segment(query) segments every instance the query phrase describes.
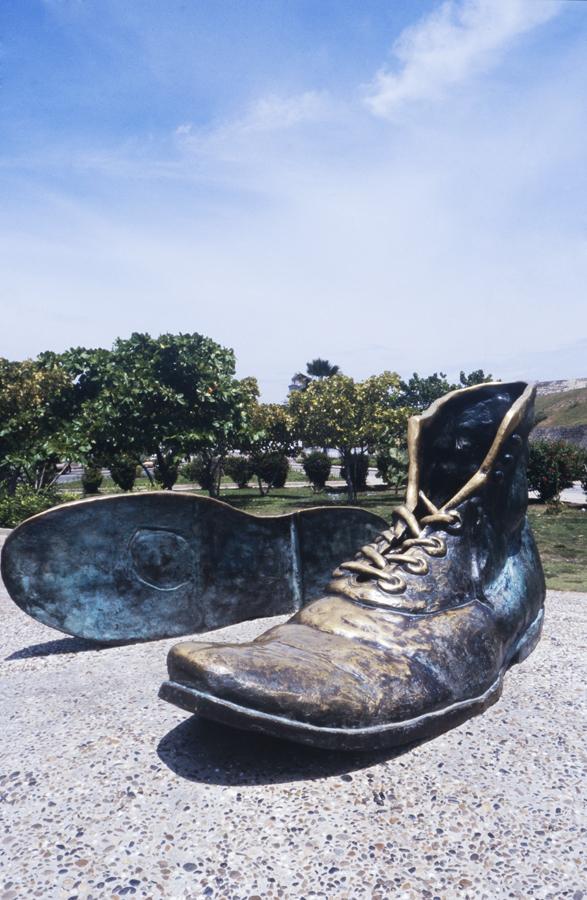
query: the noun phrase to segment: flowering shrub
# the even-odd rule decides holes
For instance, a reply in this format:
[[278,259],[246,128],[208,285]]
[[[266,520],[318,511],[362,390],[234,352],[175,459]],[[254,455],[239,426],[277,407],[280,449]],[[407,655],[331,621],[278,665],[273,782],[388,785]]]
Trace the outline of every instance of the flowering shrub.
[[537,441],[530,444],[528,471],[528,479],[529,489],[537,491],[542,502],[548,502],[557,498],[562,490],[572,486],[574,481],[581,479],[586,463],[586,453],[579,448],[564,441]]

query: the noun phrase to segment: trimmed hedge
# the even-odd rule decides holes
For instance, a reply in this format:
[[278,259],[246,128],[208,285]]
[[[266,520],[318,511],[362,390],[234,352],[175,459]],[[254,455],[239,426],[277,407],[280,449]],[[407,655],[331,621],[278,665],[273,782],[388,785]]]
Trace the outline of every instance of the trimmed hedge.
[[258,455],[253,460],[253,472],[261,481],[266,483],[268,487],[279,488],[283,488],[286,483],[289,470],[289,460],[285,455],[274,452]]
[[304,471],[315,491],[323,491],[330,474],[331,468],[331,461],[327,454],[320,451],[313,451],[305,456],[302,463]]
[[224,473],[235,482],[240,490],[247,487],[250,480],[254,474],[254,466],[250,457],[242,456],[231,456],[226,459],[224,465]]
[[86,466],[81,479],[84,492],[85,495],[93,495],[98,493],[103,480],[103,476],[100,468],[95,466]]
[[128,457],[120,457],[111,463],[109,468],[111,476],[116,485],[124,491],[132,491],[137,475],[137,466],[136,461]]

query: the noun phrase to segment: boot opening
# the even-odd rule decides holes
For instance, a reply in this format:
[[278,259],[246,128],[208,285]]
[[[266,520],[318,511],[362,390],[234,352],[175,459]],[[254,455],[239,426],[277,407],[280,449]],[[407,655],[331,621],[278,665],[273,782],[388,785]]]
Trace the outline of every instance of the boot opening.
[[521,395],[526,387],[525,383],[495,384],[481,385],[473,391],[458,392],[451,396],[428,417],[421,417],[421,466],[422,478],[420,487],[436,506],[441,506],[453,497],[478,470],[490,449],[502,420],[512,405]]

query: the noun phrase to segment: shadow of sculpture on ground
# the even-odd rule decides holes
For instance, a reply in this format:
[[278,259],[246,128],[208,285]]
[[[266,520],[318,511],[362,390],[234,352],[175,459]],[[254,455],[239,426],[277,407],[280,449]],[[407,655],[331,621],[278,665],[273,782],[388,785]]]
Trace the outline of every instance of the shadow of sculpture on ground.
[[161,739],[157,748],[158,755],[162,762],[177,775],[189,781],[230,786],[275,784],[340,775],[345,780],[352,780],[351,772],[406,754],[420,744],[413,744],[394,749],[369,752],[327,751],[236,729],[206,720],[195,715],[177,725]]
[[97,651],[105,649],[109,649],[112,645],[107,645],[81,638],[68,637],[63,639],[48,641],[31,645],[15,651],[5,658],[6,661],[12,661],[37,657],[66,654],[71,654],[90,651]]

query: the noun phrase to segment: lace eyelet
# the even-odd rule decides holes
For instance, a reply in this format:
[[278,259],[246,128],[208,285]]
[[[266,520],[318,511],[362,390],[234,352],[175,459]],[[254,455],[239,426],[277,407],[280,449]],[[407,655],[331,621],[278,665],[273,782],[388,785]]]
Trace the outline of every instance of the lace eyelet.
[[404,568],[410,573],[416,575],[426,575],[429,571],[429,566],[425,558],[420,556],[414,557],[413,561],[404,563]]
[[449,513],[453,519],[453,522],[447,524],[447,531],[452,534],[457,534],[461,532],[463,528],[463,521],[460,513],[452,509]]
[[425,539],[430,542],[423,546],[423,548],[428,555],[432,557],[442,557],[446,555],[447,550],[446,543],[443,538],[435,535]]
[[378,579],[378,587],[386,593],[394,594],[403,592],[406,588],[406,581],[401,576],[391,573],[384,579]]

